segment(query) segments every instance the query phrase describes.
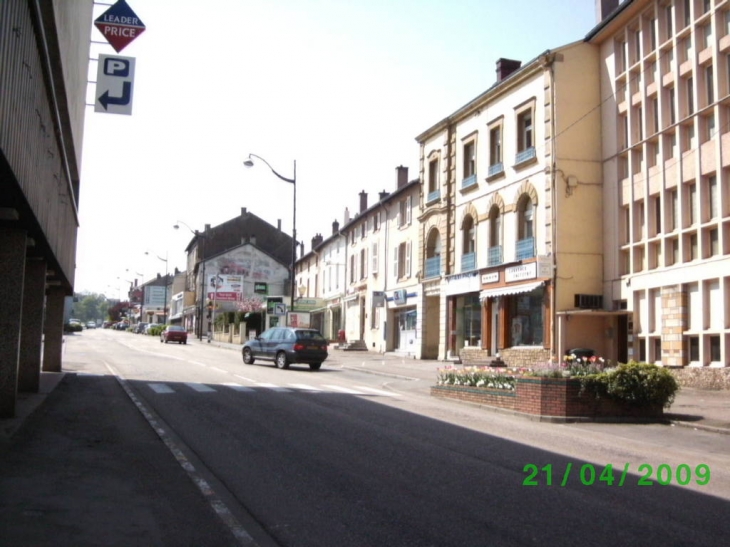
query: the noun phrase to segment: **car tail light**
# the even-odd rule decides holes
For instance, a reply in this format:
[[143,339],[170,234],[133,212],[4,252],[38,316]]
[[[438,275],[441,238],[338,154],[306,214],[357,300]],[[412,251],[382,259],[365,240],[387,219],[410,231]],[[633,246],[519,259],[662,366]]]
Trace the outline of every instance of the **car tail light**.
[[293,350],[296,351],[301,351],[305,349],[305,347],[303,344],[297,343],[293,346]]

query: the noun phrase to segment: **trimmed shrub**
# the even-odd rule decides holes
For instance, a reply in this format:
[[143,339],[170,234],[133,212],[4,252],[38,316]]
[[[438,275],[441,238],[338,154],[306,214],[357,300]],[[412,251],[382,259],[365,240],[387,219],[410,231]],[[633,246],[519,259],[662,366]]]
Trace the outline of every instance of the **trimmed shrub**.
[[659,405],[667,409],[673,403],[676,393],[679,389],[678,383],[668,369],[651,364],[631,361],[629,363],[621,364],[615,369],[598,374],[586,376],[582,380],[582,390],[594,393],[598,396],[606,396],[629,403],[636,406],[652,406]]

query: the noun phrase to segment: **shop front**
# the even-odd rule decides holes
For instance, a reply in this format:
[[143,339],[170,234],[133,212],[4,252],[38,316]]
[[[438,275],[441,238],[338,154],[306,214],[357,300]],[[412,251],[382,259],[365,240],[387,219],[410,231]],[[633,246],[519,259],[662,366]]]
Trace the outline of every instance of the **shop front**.
[[390,325],[390,339],[387,345],[394,352],[415,356],[420,355],[420,346],[418,340],[418,315],[416,301],[418,294],[414,292],[410,292],[406,289],[393,290],[386,298],[388,307],[387,320],[387,325]]
[[466,347],[482,348],[482,313],[480,297],[480,278],[477,272],[470,272],[465,274],[459,274],[447,277],[445,292],[447,299],[449,335],[447,343],[448,357],[455,357],[459,355],[460,350]]
[[484,335],[485,339],[483,347],[493,355],[500,354],[503,358],[515,350],[532,350],[532,356],[520,356],[517,364],[522,365],[530,362],[549,358],[549,350],[551,343],[551,321],[550,294],[551,286],[547,275],[537,277],[539,273],[546,274],[550,270],[538,269],[538,262],[533,262],[481,274],[482,289],[479,296],[483,306]]

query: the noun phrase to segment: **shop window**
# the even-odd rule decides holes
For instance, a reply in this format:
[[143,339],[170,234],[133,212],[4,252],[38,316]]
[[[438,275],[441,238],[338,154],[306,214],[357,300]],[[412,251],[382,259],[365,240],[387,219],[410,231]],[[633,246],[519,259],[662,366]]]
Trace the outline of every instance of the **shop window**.
[[510,314],[510,346],[541,346],[543,342],[543,316],[544,288],[539,288],[529,293],[518,294],[509,298],[508,303]]
[[[463,306],[460,311],[460,317],[457,317],[457,330],[463,331],[464,341],[463,339],[464,346],[474,346],[479,347],[481,344],[481,321],[482,307],[478,296],[465,296]],[[461,329],[459,329],[459,321],[461,324]]]

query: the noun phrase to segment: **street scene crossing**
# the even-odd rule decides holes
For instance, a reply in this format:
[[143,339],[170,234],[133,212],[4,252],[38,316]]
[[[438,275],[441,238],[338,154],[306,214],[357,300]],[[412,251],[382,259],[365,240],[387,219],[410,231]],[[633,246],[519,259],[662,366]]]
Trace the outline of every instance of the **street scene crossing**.
[[251,381],[251,385],[244,385],[230,382],[222,384],[207,384],[187,382],[180,384],[171,384],[156,382],[150,382],[146,383],[147,388],[158,395],[178,393],[184,390],[200,393],[214,393],[224,390],[232,390],[244,393],[253,393],[263,391],[278,393],[303,393],[318,394],[335,393],[370,397],[374,396],[387,397],[400,397],[400,394],[360,385],[347,387],[331,384],[324,385],[317,387],[308,384],[292,383],[281,385],[265,382],[259,382]]

